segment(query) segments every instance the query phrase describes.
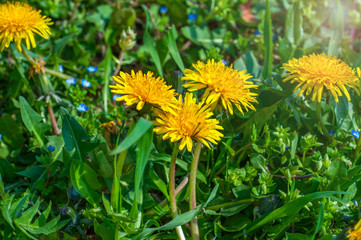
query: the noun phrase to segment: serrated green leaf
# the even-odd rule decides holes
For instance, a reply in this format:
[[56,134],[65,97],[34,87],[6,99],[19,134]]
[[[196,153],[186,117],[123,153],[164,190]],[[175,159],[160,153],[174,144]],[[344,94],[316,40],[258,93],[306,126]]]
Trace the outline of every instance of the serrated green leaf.
[[22,97],[20,97],[20,104],[21,116],[25,126],[32,133],[33,133],[36,138],[38,142],[40,147],[44,146],[43,140],[42,140],[41,136],[45,135],[43,134],[51,127],[41,122],[43,121],[43,117],[31,108],[27,101]]
[[82,160],[85,153],[90,151],[98,145],[98,143],[90,142],[90,138],[85,130],[68,112],[65,108],[60,108],[60,112],[62,119],[62,134],[64,141],[65,147],[67,151],[71,151],[75,148],[77,156],[77,159]]
[[20,199],[13,203],[11,207],[10,214],[15,219],[19,217],[26,202],[29,196],[30,195],[26,194]]
[[2,214],[4,218],[13,229],[15,229],[14,227],[10,213],[11,208],[11,204],[15,196],[16,195],[10,195],[12,196],[7,198],[3,201],[2,206]]
[[32,207],[28,209],[22,214],[20,218],[16,219],[16,222],[20,224],[26,224],[26,225],[30,224],[32,220],[36,214],[40,205],[40,198],[38,198],[36,202]]

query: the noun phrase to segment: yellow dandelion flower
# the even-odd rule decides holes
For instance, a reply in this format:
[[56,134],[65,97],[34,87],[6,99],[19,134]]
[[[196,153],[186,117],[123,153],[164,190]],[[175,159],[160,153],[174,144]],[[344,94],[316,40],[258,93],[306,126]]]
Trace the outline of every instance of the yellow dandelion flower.
[[361,240],[361,219],[356,225],[354,229],[355,230],[350,230],[348,231],[348,235],[347,237],[352,240]]
[[178,105],[178,109],[175,109],[175,113],[167,113],[159,111],[156,112],[157,120],[156,118],[154,131],[158,134],[164,134],[162,139],[170,139],[172,143],[181,140],[179,147],[182,151],[186,145],[188,152],[192,151],[193,144],[193,140],[199,141],[209,148],[210,148],[209,143],[217,144],[217,143],[223,135],[218,130],[224,130],[219,124],[218,120],[209,118],[213,115],[211,109],[201,104],[197,104],[195,99],[192,93],[186,93],[183,103],[182,96],[179,96]]
[[216,62],[213,60],[208,60],[206,64],[200,61],[192,66],[197,70],[195,71],[188,69],[185,70],[185,76],[180,80],[187,80],[191,81],[183,85],[185,87],[190,91],[194,91],[206,88],[202,101],[204,101],[208,104],[216,104],[220,98],[224,108],[229,110],[230,114],[233,114],[232,102],[237,107],[242,114],[244,108],[247,112],[249,108],[255,111],[256,110],[252,104],[257,102],[256,98],[257,94],[250,91],[251,88],[258,88],[252,82],[246,81],[253,77],[249,74],[246,74],[246,70],[241,71],[235,70],[230,67],[225,66],[222,61]]
[[309,95],[312,91],[312,101],[321,101],[322,94],[324,89],[330,90],[336,102],[339,102],[338,96],[342,96],[342,92],[346,96],[347,100],[351,100],[349,93],[346,86],[354,89],[359,95],[358,85],[360,73],[360,69],[355,70],[342,61],[333,56],[329,57],[324,54],[313,54],[311,55],[302,57],[298,59],[292,59],[287,63],[283,64],[283,68],[289,72],[283,76],[287,76],[283,81],[287,81],[291,80],[291,83],[298,83],[294,90],[294,94],[299,89],[298,97],[302,95],[306,90],[306,95]]
[[24,3],[16,2],[8,2],[4,4],[0,4],[0,39],[1,43],[0,47],[0,51],[3,51],[4,47],[8,48],[11,42],[15,42],[16,46],[19,51],[22,51],[21,42],[24,38],[28,49],[30,49],[30,44],[32,47],[36,47],[35,39],[34,38],[34,34],[38,34],[47,40],[51,34],[49,26],[53,24],[50,18],[40,15],[41,11],[33,9],[32,7]]
[[171,89],[170,90],[171,86],[166,85],[165,81],[161,77],[154,78],[152,72],[147,72],[147,74],[143,74],[141,70],[136,73],[132,70],[130,75],[124,72],[120,72],[119,76],[113,77],[117,84],[115,85],[110,85],[110,88],[112,88],[111,92],[123,95],[115,100],[120,101],[124,101],[129,106],[135,104],[137,104],[136,108],[138,111],[142,109],[146,103],[148,103],[153,106],[161,108],[164,111],[171,112],[176,105],[175,90]]

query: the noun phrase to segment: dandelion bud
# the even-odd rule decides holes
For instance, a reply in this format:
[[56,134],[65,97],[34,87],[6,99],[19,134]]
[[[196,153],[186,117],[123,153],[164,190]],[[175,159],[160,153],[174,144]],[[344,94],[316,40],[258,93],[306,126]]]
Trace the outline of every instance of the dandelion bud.
[[127,31],[123,30],[121,37],[119,41],[119,44],[122,50],[123,51],[127,51],[132,49],[136,44],[136,35],[134,31],[130,28],[129,27]]

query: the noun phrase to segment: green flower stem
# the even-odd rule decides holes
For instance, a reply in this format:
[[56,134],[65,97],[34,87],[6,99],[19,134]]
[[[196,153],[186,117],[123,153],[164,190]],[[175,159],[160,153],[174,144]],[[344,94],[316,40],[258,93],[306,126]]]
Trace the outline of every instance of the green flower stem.
[[228,207],[241,204],[246,203],[250,203],[255,201],[252,199],[244,199],[242,200],[241,200],[233,202],[229,202],[225,203],[212,206],[207,208],[207,210],[218,210],[224,207]]
[[117,76],[119,74],[123,60],[124,56],[124,52],[122,49],[121,51],[118,58],[119,62],[118,61],[117,67],[113,74],[113,76]]
[[355,152],[356,152],[355,157],[355,161],[357,161],[360,156],[361,146],[361,138],[359,138],[357,142],[357,144]]
[[323,122],[322,118],[322,114],[321,103],[317,101],[316,104],[316,115],[318,123],[321,129],[321,132],[328,142],[329,138],[328,131]]
[[[178,216],[176,199],[175,180],[175,173],[177,154],[178,154],[179,142],[177,142],[174,147],[173,150],[172,157],[170,165],[170,172],[169,189],[169,193],[171,212],[173,218],[174,218]],[[185,240],[185,237],[181,226],[177,226],[176,229],[177,235],[180,240]]]
[[[113,165],[114,171],[113,181],[111,195],[111,201],[110,199],[111,204],[116,212],[119,213],[122,207],[122,200],[120,183],[120,177],[121,177],[124,164],[127,153],[127,150],[126,150],[117,155],[114,155],[114,161]],[[134,118],[133,118],[128,131],[128,135],[130,134],[135,126],[136,122]],[[118,145],[120,137],[120,131],[118,134],[116,145]]]
[[[126,156],[128,151],[127,150],[122,152],[118,155],[114,155],[114,159],[113,166],[114,170],[113,177],[113,181],[110,200],[112,206],[113,206],[114,210],[116,213],[120,213],[122,208],[122,193],[120,183],[120,177],[121,177],[124,164]],[[128,135],[131,133],[135,126],[136,122],[136,121],[133,117],[128,131]],[[114,234],[114,239],[119,239],[120,237],[120,231],[117,227]],[[120,131],[119,131],[116,144],[117,145],[119,144],[120,136]]]
[[[66,79],[73,78],[72,76],[65,74],[49,69],[45,67],[43,68],[45,72],[46,73],[47,73],[54,76],[62,79]],[[22,52],[24,56],[31,64],[35,65],[36,63],[32,57],[28,55],[23,45],[22,50],[23,48]]]
[[[200,141],[198,141],[195,148],[194,153],[193,159],[191,164],[190,179],[189,185],[190,191],[189,196],[190,194],[190,200],[189,202],[190,206],[190,210],[194,209],[196,206],[196,178],[197,170],[202,144]],[[191,229],[192,239],[195,240],[199,240],[199,231],[197,221],[197,217],[195,217],[191,222]]]
[[66,79],[73,78],[72,76],[58,72],[54,70],[49,69],[45,67],[44,68],[45,72],[49,74],[62,79]]

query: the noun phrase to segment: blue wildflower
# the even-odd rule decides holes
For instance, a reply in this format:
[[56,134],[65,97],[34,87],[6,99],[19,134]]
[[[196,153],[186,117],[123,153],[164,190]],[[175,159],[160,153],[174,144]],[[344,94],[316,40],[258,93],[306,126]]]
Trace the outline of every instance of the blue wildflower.
[[161,8],[160,6],[160,12],[164,14],[168,12],[168,8],[166,6],[162,6]]
[[48,148],[48,150],[52,152],[53,151],[55,150],[55,147],[51,145],[49,145]]
[[286,146],[285,149],[287,150],[291,148],[290,146]]
[[63,66],[61,65],[60,64],[58,68],[60,72],[63,72],[64,70]]
[[70,196],[72,200],[77,201],[80,199],[81,195],[77,192],[73,186],[72,186],[69,191],[70,192]]
[[86,79],[82,79],[81,84],[83,87],[89,88],[91,86],[91,82],[87,81]]
[[192,22],[196,22],[197,18],[198,18],[197,14],[193,13],[189,13],[191,14],[188,14],[188,20]]
[[0,134],[0,140],[2,140],[2,134]]
[[95,73],[98,69],[99,68],[92,66],[90,66],[86,68],[90,73]]
[[254,36],[257,36],[261,34],[261,33],[258,29],[254,34]]
[[358,205],[358,203],[355,199],[354,204],[357,205]]
[[278,36],[275,34],[273,34],[272,38],[273,42],[276,42],[278,40]]
[[76,78],[70,78],[66,80],[66,83],[70,85],[75,85],[77,80]]
[[114,94],[113,96],[113,100],[116,101],[116,99],[122,96],[121,94]]
[[333,130],[329,130],[328,133],[330,136],[334,136],[335,135],[335,131]]
[[228,64],[224,59],[221,60],[226,67]]
[[80,104],[77,108],[78,111],[83,112],[85,112],[90,108],[84,104]]
[[357,139],[359,139],[360,135],[360,131],[352,130],[352,136],[353,136]]

